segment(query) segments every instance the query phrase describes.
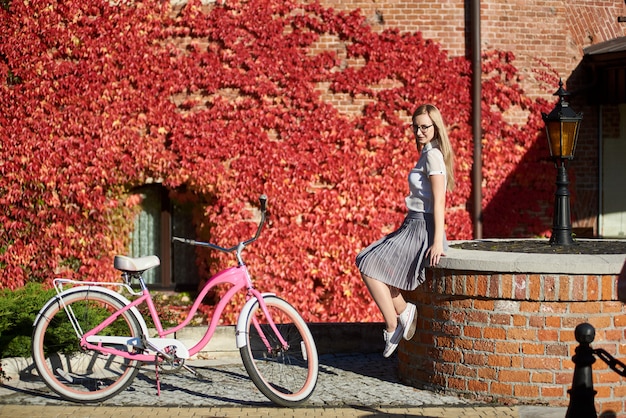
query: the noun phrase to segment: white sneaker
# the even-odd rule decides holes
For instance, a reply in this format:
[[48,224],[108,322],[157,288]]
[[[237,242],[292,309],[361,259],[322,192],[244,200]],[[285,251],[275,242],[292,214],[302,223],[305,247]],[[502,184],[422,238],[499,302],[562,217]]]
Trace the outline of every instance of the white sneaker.
[[382,355],[386,358],[390,356],[396,349],[399,343],[402,338],[403,332],[403,326],[399,321],[394,332],[390,334],[385,328],[383,331],[383,337],[386,344]]
[[415,305],[411,303],[408,303],[406,308],[399,316],[399,323],[402,324],[404,330],[403,337],[406,340],[410,340],[414,336],[416,329],[417,317],[416,312],[417,310]]

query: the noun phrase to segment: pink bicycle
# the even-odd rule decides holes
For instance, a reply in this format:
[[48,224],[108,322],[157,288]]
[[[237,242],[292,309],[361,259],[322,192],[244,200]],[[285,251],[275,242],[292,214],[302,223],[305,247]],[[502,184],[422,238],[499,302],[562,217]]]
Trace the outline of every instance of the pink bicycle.
[[[230,248],[221,247],[214,244],[175,237],[176,241],[207,247],[236,255],[237,264],[213,276],[198,295],[185,320],[173,328],[164,329],[148,289],[142,277],[143,272],[160,264],[157,256],[134,258],[115,256],[114,267],[122,272],[123,283],[88,282],[57,279],[53,282],[58,294],[47,302],[36,317],[32,340],[33,359],[39,374],[49,388],[65,399],[78,402],[98,402],[113,397],[131,384],[143,363],[155,363],[157,372],[157,386],[160,393],[158,370],[170,372],[184,369],[197,373],[184,362],[205,347],[213,336],[224,308],[237,292],[245,292],[247,301],[240,311],[236,326],[236,343],[248,374],[259,390],[273,402],[282,406],[295,406],[307,400],[313,392],[317,382],[319,363],[316,345],[307,324],[292,305],[273,294],[261,293],[253,286],[251,277],[242,257],[243,249],[258,238],[265,222],[267,197],[263,195],[260,200],[262,218],[253,237]],[[188,325],[203,299],[212,288],[223,283],[231,286],[216,306],[205,335],[197,344],[189,348],[175,338],[168,337]],[[146,321],[137,308],[142,303],[147,304],[153,326],[152,336]],[[140,289],[135,291],[131,285],[136,280]]]

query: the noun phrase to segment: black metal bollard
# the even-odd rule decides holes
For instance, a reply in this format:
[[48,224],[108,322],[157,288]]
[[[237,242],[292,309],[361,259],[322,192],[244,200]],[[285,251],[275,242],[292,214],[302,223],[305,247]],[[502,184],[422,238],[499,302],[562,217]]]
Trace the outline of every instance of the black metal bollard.
[[593,389],[592,366],[595,361],[593,350],[590,345],[593,341],[595,337],[595,330],[593,326],[587,323],[581,323],[575,329],[575,337],[579,345],[575,350],[575,354],[572,359],[575,365],[572,387],[568,392],[570,396],[570,401],[565,418],[597,418],[594,397],[597,392]]

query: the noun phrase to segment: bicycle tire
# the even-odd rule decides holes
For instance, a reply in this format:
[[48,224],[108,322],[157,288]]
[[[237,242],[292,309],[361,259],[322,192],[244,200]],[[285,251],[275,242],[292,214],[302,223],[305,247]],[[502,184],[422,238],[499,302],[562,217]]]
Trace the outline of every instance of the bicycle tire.
[[[33,361],[41,378],[50,389],[66,400],[83,403],[98,402],[111,398],[128,387],[137,375],[139,362],[118,356],[103,354],[97,351],[81,349],[79,341],[65,309],[71,308],[77,321],[84,333],[99,324],[112,313],[124,307],[123,303],[110,295],[95,288],[71,293],[63,297],[63,301],[58,297],[43,308],[34,325],[32,344]],[[133,313],[126,311],[98,335],[113,335],[135,337],[141,337],[141,326]],[[116,345],[121,349],[130,349],[125,345]]]
[[[273,320],[282,336],[289,345],[286,349],[282,347],[277,336],[272,330],[261,309],[258,301],[253,305],[246,319],[246,345],[240,348],[240,352],[244,366],[249,376],[258,389],[269,399],[277,405],[288,407],[296,406],[306,401],[312,394],[317,383],[319,368],[319,359],[315,343],[311,333],[305,321],[292,305],[280,298],[272,295],[264,296],[265,303]],[[256,317],[262,334],[269,343],[271,350],[268,349],[254,323]]]

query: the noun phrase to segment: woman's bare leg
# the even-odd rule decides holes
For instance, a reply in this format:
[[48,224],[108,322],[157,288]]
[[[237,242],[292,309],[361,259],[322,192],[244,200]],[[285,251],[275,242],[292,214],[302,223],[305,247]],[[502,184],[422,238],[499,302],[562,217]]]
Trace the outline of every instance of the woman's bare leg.
[[399,289],[394,287],[390,287],[390,290],[393,303],[395,309],[396,315],[398,315],[403,312],[406,308],[407,307],[407,303]]
[[398,313],[397,308],[403,304],[403,310],[406,306],[406,303],[403,298],[398,289],[391,287],[386,284],[365,275],[361,275],[369,291],[382,314],[386,325],[386,330],[389,332],[393,332],[397,326],[397,317]]

